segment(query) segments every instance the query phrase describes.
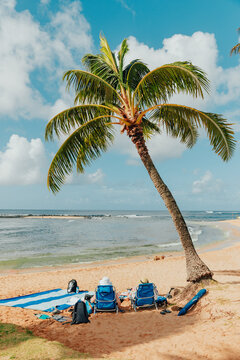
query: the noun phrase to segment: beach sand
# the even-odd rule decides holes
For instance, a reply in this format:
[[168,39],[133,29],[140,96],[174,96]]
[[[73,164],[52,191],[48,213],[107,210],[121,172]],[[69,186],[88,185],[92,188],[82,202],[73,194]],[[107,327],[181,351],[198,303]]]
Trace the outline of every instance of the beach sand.
[[[33,331],[35,335],[59,342],[76,350],[90,354],[89,358],[131,359],[196,360],[210,359],[219,360],[235,360],[240,359],[240,247],[240,219],[218,223],[224,230],[230,233],[230,241],[225,248],[217,245],[213,251],[201,249],[200,253],[201,257],[214,273],[214,278],[217,282],[206,285],[207,293],[189,313],[181,317],[177,317],[177,311],[162,316],[159,310],[142,310],[135,313],[126,309],[125,313],[113,314],[107,313],[103,314],[91,315],[89,324],[83,324],[72,326],[68,324],[64,325],[54,320],[39,320],[33,315],[37,311],[0,306],[0,322],[19,324]],[[57,288],[66,288],[69,280],[76,279],[81,289],[94,290],[100,278],[108,275],[119,292],[123,291],[138,284],[140,279],[147,278],[155,283],[159,291],[163,295],[167,293],[171,287],[181,289],[187,285],[184,256],[172,254],[158,261],[153,260],[154,256],[147,258],[124,259],[103,264],[98,263],[89,265],[60,268],[44,268],[21,270],[8,270],[0,275],[0,298],[7,298]],[[180,306],[187,302],[199,290],[194,287],[182,301],[176,297],[168,301]]]

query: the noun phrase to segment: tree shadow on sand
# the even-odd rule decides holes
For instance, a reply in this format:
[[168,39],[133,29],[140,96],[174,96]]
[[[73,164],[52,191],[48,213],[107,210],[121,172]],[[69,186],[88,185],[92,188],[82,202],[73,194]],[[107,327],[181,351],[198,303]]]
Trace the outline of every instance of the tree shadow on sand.
[[[234,348],[227,348],[229,341],[228,334],[230,333],[224,329],[219,330],[219,325],[222,326],[221,319],[226,317],[224,326],[228,324],[227,313],[221,312],[213,291],[209,299],[207,295],[185,316],[178,317],[176,312],[164,315],[160,314],[161,309],[157,310],[149,309],[116,314],[105,313],[101,313],[91,316],[89,324],[72,325],[68,324],[63,325],[53,320],[48,320],[42,321],[30,328],[34,334],[48,339],[53,341],[56,340],[69,347],[82,353],[87,353],[91,354],[92,358],[100,358],[113,355],[124,352],[125,358],[138,358],[134,352],[142,351],[147,353],[153,351],[151,343],[155,341],[154,350],[155,348],[159,357],[154,357],[156,354],[151,353],[149,357],[170,360],[188,360],[192,359],[201,360],[206,359],[202,355],[202,351],[208,352],[208,346],[212,354],[220,354],[219,359],[230,360],[235,360],[240,359],[240,350],[238,354],[234,352]],[[215,273],[240,276],[240,271],[235,271],[228,270]],[[203,336],[205,339],[204,344],[198,349],[198,345],[202,340]],[[184,357],[178,355],[183,345]],[[216,282],[212,289],[219,290]],[[220,289],[225,294],[224,288]],[[204,334],[207,329],[208,335]],[[218,340],[214,339],[216,334]],[[188,301],[187,296],[184,301]],[[218,347],[221,342],[221,348]],[[211,284],[209,290],[210,294]]]
[[31,328],[35,335],[47,338],[49,340],[56,340],[73,349],[81,352],[90,353],[93,358],[105,356],[115,352],[121,352],[130,347],[145,344],[157,340],[161,340],[160,346],[164,349],[164,339],[169,336],[186,333],[190,331],[195,322],[195,316],[188,315],[183,317],[176,317],[177,313],[166,314],[164,316],[160,314],[160,310],[141,310],[137,312],[129,312],[122,314],[98,314],[91,317],[91,322],[88,324],[72,325],[68,324],[64,325],[54,322],[43,321],[33,328]]
[[[216,270],[215,269],[214,274],[219,275],[229,276],[240,277],[240,270]],[[236,281],[231,281],[227,280],[226,282],[220,282],[218,283],[225,284],[240,284],[240,279]]]
[[214,271],[215,274],[222,275],[236,276],[240,276],[240,270],[217,270],[219,271]]
[[[222,360],[239,360],[240,358],[239,351],[235,351],[230,348],[225,346],[223,347],[217,346],[219,347],[214,347],[214,354],[218,354],[218,355],[217,359]],[[165,353],[162,354],[164,360],[206,360],[206,355],[193,354],[190,352],[186,352],[186,356],[178,356],[174,354],[173,355]],[[212,357],[209,353],[207,359],[210,359],[214,360],[216,357],[216,355],[212,355]]]

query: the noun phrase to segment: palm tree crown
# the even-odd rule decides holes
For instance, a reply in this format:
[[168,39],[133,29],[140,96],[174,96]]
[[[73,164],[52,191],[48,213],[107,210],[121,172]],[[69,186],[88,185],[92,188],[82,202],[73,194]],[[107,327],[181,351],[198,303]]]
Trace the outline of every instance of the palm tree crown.
[[66,175],[71,172],[75,163],[78,172],[83,172],[86,166],[108,149],[114,138],[116,127],[113,125],[121,125],[121,132],[126,131],[128,135],[131,128],[136,125],[142,132],[145,139],[149,139],[153,135],[161,132],[161,128],[165,129],[168,134],[179,139],[189,147],[193,146],[197,140],[199,128],[203,127],[206,131],[213,149],[223,160],[227,160],[231,157],[235,144],[231,127],[221,115],[204,112],[190,107],[169,103],[170,98],[175,94],[181,92],[194,96],[204,97],[203,91],[209,92],[209,82],[205,74],[201,69],[189,62],[177,62],[161,66],[151,71],[143,62],[137,59],[125,64],[125,57],[129,49],[126,38],[122,43],[117,56],[111,50],[106,39],[100,35],[101,53],[96,55],[88,54],[84,56],[82,60],[86,70],[70,70],[65,73],[63,78],[67,84],[67,88],[73,87],[75,91],[75,106],[60,113],[50,120],[46,128],[45,136],[46,140],[53,140],[54,136],[69,135],[55,155],[49,169],[48,176],[48,186],[54,192],[59,191],[60,187],[64,182]]

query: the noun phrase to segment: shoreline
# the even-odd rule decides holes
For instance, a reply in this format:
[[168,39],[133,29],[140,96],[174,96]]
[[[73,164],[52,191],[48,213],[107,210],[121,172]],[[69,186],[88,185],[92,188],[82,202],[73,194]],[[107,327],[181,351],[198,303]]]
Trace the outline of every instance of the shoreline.
[[[145,254],[133,256],[91,261],[82,262],[78,263],[68,263],[61,265],[48,265],[20,268],[0,268],[0,276],[8,275],[9,274],[50,272],[74,269],[89,269],[99,267],[104,267],[134,263],[139,263],[149,261],[153,261],[155,256],[160,257],[156,262],[162,261],[169,258],[175,259],[176,258],[184,258],[184,251],[182,250],[180,251],[164,251],[151,254]],[[196,249],[199,254],[205,254],[203,253],[213,252],[224,249],[230,248],[235,245],[239,242],[240,236],[240,230],[235,232],[235,228],[240,228],[240,219],[234,219],[232,220],[225,220],[216,222],[222,230],[227,230],[231,232],[228,239],[215,241],[213,243],[201,245],[197,247],[195,246]],[[164,259],[160,258],[163,257],[164,255]]]
[[[47,265],[30,267],[16,268],[0,268],[0,276],[10,273],[33,273],[46,271],[65,270],[83,268],[89,268],[102,267],[112,265],[121,265],[131,263],[136,263],[154,260],[155,257],[160,257],[160,259],[155,261],[162,261],[167,258],[175,258],[184,257],[184,251],[183,250],[179,251],[173,251],[159,252],[151,254],[145,254],[126,257],[112,258],[100,260],[90,261],[75,263],[66,263],[62,265]],[[232,244],[227,244],[228,240],[222,241],[216,241],[213,243],[196,247],[195,248],[199,254],[207,252],[211,252],[217,250],[221,248],[227,248],[232,246]],[[161,259],[162,256],[165,259]]]

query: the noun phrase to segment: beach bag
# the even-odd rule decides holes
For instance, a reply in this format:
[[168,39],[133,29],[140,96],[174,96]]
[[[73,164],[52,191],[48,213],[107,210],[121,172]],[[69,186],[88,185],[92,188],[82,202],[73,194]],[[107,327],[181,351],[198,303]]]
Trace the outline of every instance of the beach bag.
[[76,294],[77,286],[77,281],[75,279],[71,279],[73,280],[69,281],[68,285],[67,290],[68,293],[75,292]]
[[156,300],[155,300],[158,306],[163,306],[167,305],[167,298],[163,296],[158,296]]
[[92,314],[94,309],[94,303],[92,303],[89,301],[85,300],[85,302],[88,314]]
[[74,309],[72,315],[72,320],[71,325],[76,324],[86,323],[90,322],[88,318],[88,314],[86,304],[80,300],[75,304]]

